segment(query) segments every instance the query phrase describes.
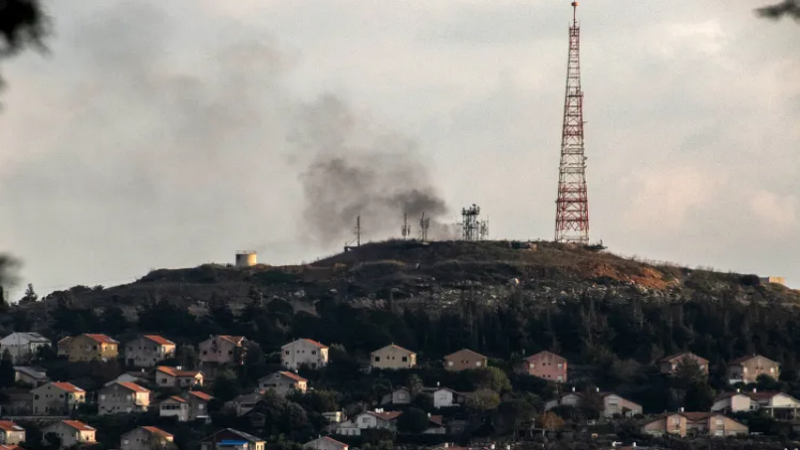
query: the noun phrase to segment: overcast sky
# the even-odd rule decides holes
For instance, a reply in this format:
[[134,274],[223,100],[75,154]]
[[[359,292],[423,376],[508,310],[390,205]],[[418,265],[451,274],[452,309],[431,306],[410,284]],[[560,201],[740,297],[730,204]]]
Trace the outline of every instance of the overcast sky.
[[[461,207],[476,202],[490,219],[492,238],[551,239],[553,235],[570,6],[567,0],[408,0],[397,2],[366,0],[111,0],[104,2],[50,2],[55,27],[48,55],[28,54],[2,63],[8,87],[0,94],[0,248],[25,260],[21,275],[42,293],[78,284],[113,285],[132,281],[152,269],[186,267],[208,262],[232,262],[236,249],[257,249],[261,263],[305,263],[340,249],[350,230],[321,236],[308,222],[310,211],[325,215],[339,212],[319,207],[320,186],[311,195],[305,184],[317,155],[325,152],[370,167],[377,153],[401,162],[374,173],[371,189],[384,190],[389,182],[428,189],[450,207],[445,217],[456,221]],[[800,57],[797,53],[798,23],[758,20],[751,10],[762,2],[725,0],[645,2],[588,0],[580,6],[591,234],[619,254],[786,278],[800,287]],[[386,225],[365,223],[367,240],[387,237]]]

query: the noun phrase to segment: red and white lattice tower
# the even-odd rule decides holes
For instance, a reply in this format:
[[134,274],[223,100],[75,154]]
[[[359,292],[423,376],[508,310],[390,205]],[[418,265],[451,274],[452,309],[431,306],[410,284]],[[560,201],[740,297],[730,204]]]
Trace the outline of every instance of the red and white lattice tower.
[[580,65],[580,28],[576,19],[577,2],[573,2],[573,22],[570,28],[570,39],[562,140],[557,205],[555,238],[557,242],[589,244],[589,221],[587,187],[585,175],[586,161],[584,150],[583,94],[581,88]]

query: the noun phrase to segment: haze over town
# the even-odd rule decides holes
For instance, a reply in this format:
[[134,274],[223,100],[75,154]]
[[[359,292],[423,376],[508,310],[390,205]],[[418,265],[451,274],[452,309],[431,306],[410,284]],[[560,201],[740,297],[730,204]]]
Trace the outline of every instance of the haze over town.
[[[384,193],[380,201],[419,189],[430,194],[443,222],[456,220],[461,207],[477,202],[491,219],[492,238],[552,240],[569,13],[568,2],[479,1],[399,2],[388,9],[383,2],[309,0],[141,1],[51,3],[54,31],[48,55],[29,53],[4,63],[3,111],[0,115],[0,247],[25,260],[21,275],[42,293],[79,284],[117,284],[131,281],[152,268],[192,266],[207,262],[231,262],[235,250],[256,249],[263,263],[297,263],[338,251],[349,237],[349,225],[329,230],[324,225],[348,222],[332,204],[352,208],[350,191],[334,177],[329,184],[310,185],[308,175],[339,160],[369,176],[355,188]],[[751,10],[760,2],[619,2],[595,0],[581,4],[583,85],[586,95],[588,176],[592,237],[622,254],[757,274],[786,276],[790,285],[800,285],[800,153],[800,94],[796,23],[758,21]],[[398,235],[402,217],[382,217],[364,224],[368,240]],[[369,206],[377,215],[396,210]]]

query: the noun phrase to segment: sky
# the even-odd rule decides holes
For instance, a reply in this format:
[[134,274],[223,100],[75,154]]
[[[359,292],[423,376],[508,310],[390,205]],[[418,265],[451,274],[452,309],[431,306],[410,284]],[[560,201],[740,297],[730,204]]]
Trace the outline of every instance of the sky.
[[[236,250],[258,250],[259,262],[273,264],[303,263],[337,252],[351,238],[356,215],[362,213],[365,241],[399,235],[405,199],[414,196],[442,225],[458,221],[461,207],[478,203],[495,239],[553,239],[570,8],[568,0],[409,0],[389,3],[366,0],[171,0],[109,1],[101,2],[48,2],[54,28],[47,54],[28,53],[1,63],[7,85],[0,95],[0,249],[23,260],[20,276],[41,294],[79,284],[108,286],[131,282],[153,269],[233,262]],[[797,22],[759,20],[751,10],[765,2],[694,1],[630,2],[587,0],[579,8],[591,236],[617,254],[696,267],[786,277],[791,286],[800,287],[800,96]]]

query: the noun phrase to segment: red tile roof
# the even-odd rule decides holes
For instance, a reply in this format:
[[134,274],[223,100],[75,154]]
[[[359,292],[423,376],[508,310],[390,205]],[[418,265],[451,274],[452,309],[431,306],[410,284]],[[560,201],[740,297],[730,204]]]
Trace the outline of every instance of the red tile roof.
[[103,334],[83,334],[86,336],[100,343],[111,344],[118,344],[118,341],[115,340]]
[[52,384],[57,387],[65,391],[75,393],[81,392],[85,392],[84,390],[70,383],[66,382],[53,382]]
[[25,450],[21,448],[20,446],[13,444],[3,444],[1,445],[0,446],[0,450]]
[[150,392],[149,390],[143,387],[131,382],[117,382],[116,384],[120,385],[132,391],[142,393],[146,393]]
[[74,420],[64,420],[61,422],[68,426],[80,431],[96,431],[96,429],[80,421]]
[[0,420],[0,429],[7,431],[24,431],[24,429],[18,425],[11,421],[5,420]]
[[389,348],[395,348],[406,352],[410,354],[414,354],[416,353],[412,351],[393,343],[389,345],[376,350],[373,353]]
[[298,375],[291,372],[285,371],[280,372],[281,375],[292,379],[298,382],[307,382],[308,380]]
[[737,358],[729,362],[728,365],[738,365],[755,358],[760,357],[765,360],[769,361],[773,363],[778,364],[778,363],[770,359],[760,355],[754,354],[752,355],[748,355]]
[[349,445],[340,441],[334,439],[328,436],[325,436],[321,438],[324,439],[336,444],[345,447],[343,448],[347,448],[350,446]]
[[546,355],[551,355],[557,359],[558,360],[562,360],[566,362],[566,358],[563,357],[559,355],[549,351],[542,351],[525,358],[524,361],[530,361]]
[[459,357],[463,354],[466,356],[476,357],[478,358],[485,359],[488,357],[466,348],[445,356],[444,359],[455,359]]
[[200,371],[192,371],[178,370],[177,368],[166,366],[157,366],[156,371],[165,373],[171,376],[176,377],[189,377],[193,378],[197,376],[197,375],[201,373]]
[[187,400],[184,399],[178,396],[170,396],[170,397],[166,399],[161,403],[171,400],[180,403],[187,403]]
[[399,411],[378,412],[372,411],[368,411],[368,413],[384,420],[389,421],[393,420],[400,416],[403,413]]
[[443,423],[443,416],[439,415],[432,415],[430,416],[429,417],[429,421],[441,427]]
[[161,436],[167,438],[172,438],[173,436],[172,434],[168,433],[165,431],[153,426],[143,426],[141,428],[153,434]]
[[155,335],[144,335],[143,337],[156,343],[160,345],[175,345],[175,343],[161,336]]
[[311,339],[303,338],[302,340],[306,341],[307,342],[320,348],[329,348],[329,347],[317,341]]
[[200,391],[190,391],[189,394],[199,398],[206,401],[210,401],[213,397],[210,395],[204,392]]
[[245,338],[242,336],[221,335],[220,335],[219,338],[230,342],[237,346],[240,345]]
[[682,359],[686,357],[695,358],[701,361],[707,362],[709,361],[691,352],[685,351],[679,353],[673,354],[665,357],[660,360],[660,362],[670,362],[677,359]]

